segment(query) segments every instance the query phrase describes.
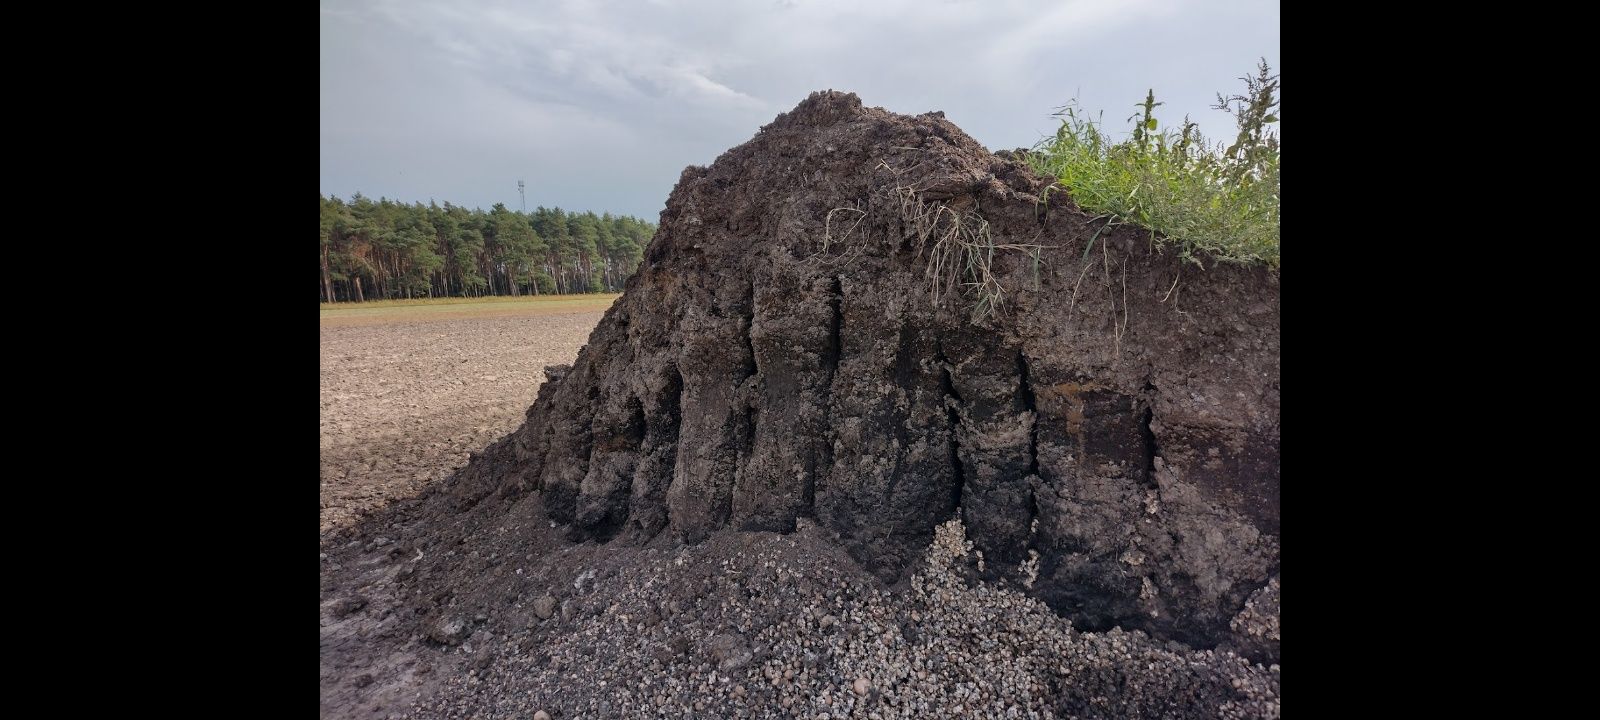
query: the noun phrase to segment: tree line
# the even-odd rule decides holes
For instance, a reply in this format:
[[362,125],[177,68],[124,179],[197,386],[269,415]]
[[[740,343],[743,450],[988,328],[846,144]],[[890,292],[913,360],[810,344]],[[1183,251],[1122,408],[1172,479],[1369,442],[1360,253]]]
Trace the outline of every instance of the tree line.
[[335,196],[321,197],[321,295],[323,303],[387,299],[617,292],[637,267],[656,225],[632,217],[569,212],[541,207],[530,213],[515,212],[498,203],[488,212],[443,203],[407,204],[382,198],[376,201],[357,193],[347,202]]

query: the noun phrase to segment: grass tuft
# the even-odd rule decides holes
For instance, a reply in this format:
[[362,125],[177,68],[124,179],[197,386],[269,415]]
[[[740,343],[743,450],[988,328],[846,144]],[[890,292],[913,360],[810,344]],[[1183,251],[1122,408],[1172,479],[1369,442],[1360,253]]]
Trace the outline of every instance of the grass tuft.
[[1029,156],[1035,169],[1059,180],[1046,191],[1064,189],[1083,210],[1110,216],[1110,222],[1126,222],[1149,228],[1159,242],[1175,245],[1183,258],[1199,263],[1201,252],[1223,262],[1279,264],[1279,138],[1274,126],[1278,123],[1279,79],[1262,60],[1254,77],[1244,77],[1246,94],[1219,97],[1216,107],[1235,116],[1239,132],[1233,144],[1209,143],[1187,117],[1179,130],[1162,129],[1152,112],[1158,105],[1151,90],[1131,120],[1130,138],[1113,144],[1094,121],[1086,120],[1075,100],[1056,114],[1063,120],[1055,136],[1042,141]]

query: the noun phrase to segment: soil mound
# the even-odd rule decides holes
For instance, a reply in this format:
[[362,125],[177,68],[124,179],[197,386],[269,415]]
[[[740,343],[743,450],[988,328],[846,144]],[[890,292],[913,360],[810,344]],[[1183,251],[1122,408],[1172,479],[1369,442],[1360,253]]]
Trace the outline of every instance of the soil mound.
[[[909,117],[863,106],[855,94],[818,92],[707,167],[684,170],[639,270],[571,366],[551,367],[523,426],[414,502],[400,504],[332,542],[324,573],[324,610],[337,613],[353,587],[385,586],[394,608],[364,631],[455,648],[514,607],[508,631],[532,639],[549,623],[574,622],[552,579],[579,575],[570,552],[595,560],[600,542],[618,559],[740,537],[736,532],[795,533],[843,551],[877,584],[908,588],[940,526],[958,519],[974,549],[973,579],[1035,597],[1082,632],[1124,628],[1133,645],[1170,656],[1196,685],[1227,682],[1190,648],[1237,650],[1260,662],[1276,661],[1279,455],[1279,279],[1267,268],[1191,262],[1155,249],[1147,230],[1107,225],[1077,209],[1010,153],[991,154],[938,113]],[[1052,712],[1096,714],[1079,690],[1056,692]],[[1209,713],[1228,692],[1194,692]],[[584,601],[598,615],[609,602]],[[325,627],[325,689],[330,675]]]
[[[1266,269],[1187,267],[1173,255],[1153,253],[1143,231],[1106,232],[1058,198],[1041,206],[1043,184],[1020,162],[994,156],[937,113],[910,118],[862,106],[854,95],[820,92],[706,169],[690,168],[671,197],[645,265],[569,371],[557,371],[515,439],[515,458],[476,489],[500,491],[503,499],[542,489],[551,519],[571,525],[573,539],[644,541],[665,530],[692,543],[723,527],[791,532],[798,517],[815,516],[868,569],[895,580],[957,509],[995,575],[1014,570],[1035,551],[1040,565],[1034,591],[1082,628],[1135,627],[1200,643],[1217,642],[1249,594],[1266,585],[1278,562],[1278,283]],[[1003,305],[974,322],[985,289],[967,267],[984,261]]]

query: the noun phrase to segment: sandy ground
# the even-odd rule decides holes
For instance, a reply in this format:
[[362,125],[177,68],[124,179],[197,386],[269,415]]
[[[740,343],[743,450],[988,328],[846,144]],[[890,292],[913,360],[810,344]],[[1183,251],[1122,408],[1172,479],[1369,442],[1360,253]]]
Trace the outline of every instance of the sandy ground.
[[615,296],[589,296],[565,299],[422,305],[370,305],[323,310],[320,324],[321,476],[321,532],[349,524],[359,514],[412,494],[463,465],[471,454],[516,428],[534,399],[546,365],[572,362]]

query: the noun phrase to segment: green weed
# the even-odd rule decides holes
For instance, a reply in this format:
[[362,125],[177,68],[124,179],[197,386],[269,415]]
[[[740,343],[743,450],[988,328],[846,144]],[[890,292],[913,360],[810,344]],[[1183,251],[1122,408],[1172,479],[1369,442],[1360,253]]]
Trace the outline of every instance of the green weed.
[[[1153,112],[1157,106],[1152,89],[1130,120],[1133,128],[1127,141],[1113,142],[1100,130],[1100,122],[1087,120],[1075,100],[1056,114],[1063,120],[1055,136],[1042,141],[1029,156],[1035,169],[1057,179],[1081,209],[1109,216],[1110,222],[1132,223],[1150,229],[1157,242],[1174,244],[1185,259],[1200,262],[1202,254],[1223,262],[1279,264],[1279,137],[1273,126],[1279,122],[1279,79],[1262,60],[1254,77],[1245,77],[1246,94],[1219,97],[1216,107],[1234,115],[1239,132],[1232,145],[1210,144],[1187,117],[1179,130],[1162,129]],[[1093,246],[1093,239],[1085,249],[1085,258]]]

